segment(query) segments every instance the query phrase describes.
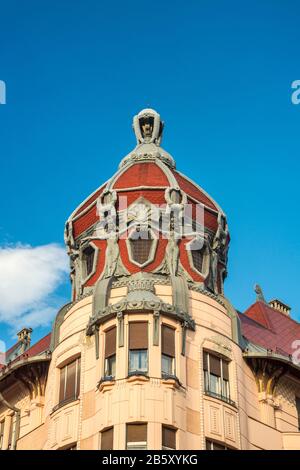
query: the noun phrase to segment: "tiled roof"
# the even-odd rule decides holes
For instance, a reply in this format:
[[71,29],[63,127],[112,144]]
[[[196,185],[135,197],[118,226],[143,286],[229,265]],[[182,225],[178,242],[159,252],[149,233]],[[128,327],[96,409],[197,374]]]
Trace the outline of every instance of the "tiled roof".
[[[51,334],[50,332],[49,334],[39,340],[38,342],[34,344],[23,353],[12,359],[11,362],[18,360],[23,357],[33,357],[43,353],[44,352],[50,348]],[[15,348],[21,344],[20,341],[13,346],[5,353],[5,357],[9,360],[9,357],[8,352],[12,352]],[[6,365],[2,365],[4,368],[5,366]],[[1,369],[1,365],[0,365],[0,369]]]
[[244,313],[238,314],[242,324],[242,331],[244,336],[250,341],[267,349],[270,349],[281,354],[291,355],[296,350],[292,346],[293,342],[300,339],[300,324],[288,316],[272,308],[266,303],[262,301],[258,301],[251,305]]

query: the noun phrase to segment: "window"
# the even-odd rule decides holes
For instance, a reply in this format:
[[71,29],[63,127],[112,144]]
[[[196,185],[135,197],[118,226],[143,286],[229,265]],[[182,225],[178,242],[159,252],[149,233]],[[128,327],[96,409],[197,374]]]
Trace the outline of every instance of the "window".
[[80,357],[65,366],[60,369],[60,380],[59,399],[59,403],[61,403],[74,400],[78,398],[80,389]]
[[102,431],[101,434],[101,450],[113,450],[113,427],[111,427],[107,429]]
[[296,406],[298,417],[298,429],[300,432],[300,397],[296,397]]
[[105,377],[115,377],[116,369],[116,326],[105,332]]
[[225,445],[218,443],[214,441],[208,440],[206,440],[206,450],[228,450],[228,449]]
[[126,427],[126,446],[127,450],[142,450],[147,449],[147,424],[145,423],[135,423],[133,424],[127,424]]
[[203,272],[203,266],[204,254],[204,250],[202,249],[196,249],[198,250],[193,250],[191,251],[193,260],[194,267],[200,272]]
[[139,373],[146,374],[148,370],[148,323],[144,322],[130,322],[129,325],[129,375],[134,375],[132,374]]
[[136,230],[130,235],[129,244],[130,248],[132,261],[141,266],[145,265],[152,258],[151,253],[151,249],[153,245],[153,240],[151,234],[149,230]]
[[4,427],[5,423],[6,422],[2,421],[0,423],[0,451],[3,447],[4,433]]
[[85,264],[85,273],[86,277],[90,275],[91,274],[93,270],[94,259],[95,253],[95,249],[91,246],[87,246],[83,251],[83,260]]
[[176,448],[176,430],[168,427],[166,426],[162,426],[162,450],[175,450]]
[[187,245],[187,247],[189,256],[191,264],[192,264],[195,270],[201,273],[205,273],[207,269],[207,249],[205,240],[202,238],[197,238],[193,240]]
[[233,404],[230,399],[229,380],[228,363],[229,362],[217,356],[207,352],[204,352],[203,361],[203,365],[205,381],[205,392],[210,395],[214,397],[219,398],[229,403]]
[[162,375],[163,377],[174,376],[175,374],[175,330],[168,326],[162,324],[162,334],[161,332],[162,340],[162,363],[161,361]]

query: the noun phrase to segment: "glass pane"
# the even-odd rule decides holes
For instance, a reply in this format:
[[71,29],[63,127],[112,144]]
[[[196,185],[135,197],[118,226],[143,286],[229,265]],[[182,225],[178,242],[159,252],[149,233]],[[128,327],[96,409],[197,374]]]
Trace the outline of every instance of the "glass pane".
[[174,374],[173,367],[173,358],[165,355],[162,355],[162,374],[168,375],[172,375]]
[[134,351],[130,351],[129,362],[129,372],[139,371],[142,372],[147,372],[148,368],[147,359],[147,350],[132,350]]
[[67,376],[66,380],[66,384],[65,399],[70,399],[75,397],[76,393],[76,362],[78,361],[74,361],[66,366],[66,372]]
[[209,374],[207,370],[205,370],[204,374],[205,386],[205,390],[208,391],[209,391],[210,387],[209,386]]
[[60,370],[60,381],[59,398],[59,402],[62,402],[65,398],[65,379],[66,367],[65,367]]
[[228,381],[224,379],[223,381],[222,394],[224,397],[228,398],[230,397],[229,392],[229,383]]
[[127,450],[146,450],[147,448],[147,444],[145,443],[128,443],[127,446]]
[[105,376],[110,376],[115,377],[116,367],[116,357],[115,355],[106,359]]
[[218,377],[212,374],[210,374],[210,384],[209,391],[214,392],[212,393],[220,394],[220,377]]

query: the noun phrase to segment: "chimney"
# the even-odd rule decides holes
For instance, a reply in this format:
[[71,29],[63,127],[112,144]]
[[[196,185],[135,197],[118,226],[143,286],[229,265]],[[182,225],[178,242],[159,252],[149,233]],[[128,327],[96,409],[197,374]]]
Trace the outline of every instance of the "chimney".
[[274,309],[287,316],[290,316],[291,307],[290,307],[286,304],[285,304],[281,301],[277,299],[272,299],[274,300],[269,301],[269,305]]
[[24,328],[17,334],[18,338],[18,341],[22,343],[21,353],[24,353],[30,346],[32,329],[30,328]]

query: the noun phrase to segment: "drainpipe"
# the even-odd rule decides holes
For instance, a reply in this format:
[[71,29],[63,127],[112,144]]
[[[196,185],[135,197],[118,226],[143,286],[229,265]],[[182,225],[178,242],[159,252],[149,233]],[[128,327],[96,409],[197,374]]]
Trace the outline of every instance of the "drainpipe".
[[17,441],[19,438],[20,428],[21,410],[18,408],[10,404],[3,396],[1,392],[0,393],[0,403],[2,402],[5,406],[14,411],[16,414],[15,430],[14,437],[12,445],[12,450],[16,450]]

